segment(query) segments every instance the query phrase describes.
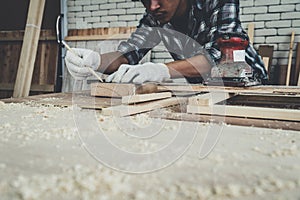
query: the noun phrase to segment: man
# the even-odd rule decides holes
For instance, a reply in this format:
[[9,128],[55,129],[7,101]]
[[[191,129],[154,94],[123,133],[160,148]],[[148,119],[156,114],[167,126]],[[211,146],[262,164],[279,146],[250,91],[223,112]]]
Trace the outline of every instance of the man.
[[[216,40],[226,34],[234,34],[248,40],[248,36],[242,28],[239,18],[239,0],[141,0],[146,10],[144,15],[139,24],[137,29],[126,42],[122,42],[119,46],[117,52],[113,52],[100,55],[96,52],[85,49],[73,49],[80,57],[71,52],[67,52],[66,59],[66,64],[71,74],[79,80],[91,75],[86,66],[92,67],[93,69],[104,73],[111,74],[106,80],[108,82],[127,83],[129,82],[140,83],[151,81],[161,82],[171,78],[184,77],[190,82],[200,82],[209,75],[212,66],[217,65],[221,58],[221,54]],[[138,64],[139,62],[148,51],[160,43],[162,41],[174,59],[174,62],[164,63],[150,63]],[[246,49],[246,61],[252,68],[254,72],[254,78],[263,82],[267,79],[267,74],[262,61],[250,43]]]

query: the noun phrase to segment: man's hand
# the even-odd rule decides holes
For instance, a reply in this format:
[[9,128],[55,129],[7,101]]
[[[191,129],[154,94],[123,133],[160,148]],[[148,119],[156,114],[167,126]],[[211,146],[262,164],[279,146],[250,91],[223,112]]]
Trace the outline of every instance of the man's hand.
[[65,59],[66,65],[71,75],[77,80],[83,80],[92,75],[88,67],[92,68],[93,70],[97,70],[101,62],[101,58],[100,54],[94,51],[88,49],[72,48],[71,50],[67,51],[67,53]]
[[122,64],[116,72],[107,77],[106,82],[126,83],[130,83],[131,82],[136,84],[140,84],[146,82],[162,82],[170,78],[170,73],[168,68],[165,64],[159,63],[155,63],[147,62],[147,63],[135,65]]

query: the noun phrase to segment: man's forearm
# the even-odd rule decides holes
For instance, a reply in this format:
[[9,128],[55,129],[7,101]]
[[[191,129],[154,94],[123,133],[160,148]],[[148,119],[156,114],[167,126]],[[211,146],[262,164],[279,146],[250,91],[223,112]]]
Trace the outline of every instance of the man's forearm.
[[103,73],[110,74],[118,70],[119,66],[122,64],[128,64],[128,60],[119,52],[109,52],[111,53],[106,53],[101,55],[101,63],[97,71],[99,71]]
[[171,78],[190,77],[199,77],[200,74],[201,76],[210,72],[211,68],[211,66],[205,56],[201,55],[197,55],[188,59],[176,61],[171,62],[166,64],[168,67],[170,72]]

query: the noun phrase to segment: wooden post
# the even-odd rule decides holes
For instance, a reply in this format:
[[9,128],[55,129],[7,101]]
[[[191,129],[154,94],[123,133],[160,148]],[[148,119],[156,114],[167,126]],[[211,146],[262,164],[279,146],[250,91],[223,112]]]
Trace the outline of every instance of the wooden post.
[[28,13],[27,20],[23,42],[18,69],[14,90],[13,97],[25,97],[29,95],[30,88],[34,66],[37,50],[40,33],[45,4],[45,0],[30,0],[30,3]]
[[291,66],[292,62],[293,46],[294,42],[295,32],[293,31],[291,36],[290,47],[289,52],[288,65],[287,72],[286,85],[288,86],[290,82]]

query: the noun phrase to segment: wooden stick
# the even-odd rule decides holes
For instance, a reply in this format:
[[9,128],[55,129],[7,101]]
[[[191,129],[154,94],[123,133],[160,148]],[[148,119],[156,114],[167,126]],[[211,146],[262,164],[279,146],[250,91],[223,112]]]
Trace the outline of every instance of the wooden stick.
[[287,71],[286,84],[288,87],[290,80],[291,66],[292,62],[293,46],[295,33],[293,30],[291,37],[290,46],[289,53],[288,66]]
[[122,99],[122,104],[133,104],[137,103],[146,102],[150,101],[164,99],[173,97],[171,92],[161,92],[163,93],[158,93],[140,94],[128,96],[123,96]]
[[24,97],[29,95],[30,88],[36,56],[40,32],[41,25],[44,11],[45,3],[46,0],[31,0],[29,7],[26,27],[25,32],[22,49],[19,63],[17,75],[15,84],[14,89],[13,97]]

